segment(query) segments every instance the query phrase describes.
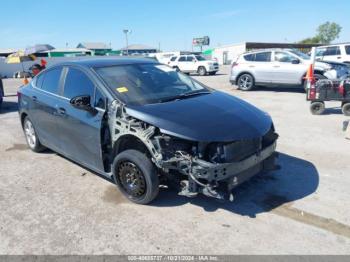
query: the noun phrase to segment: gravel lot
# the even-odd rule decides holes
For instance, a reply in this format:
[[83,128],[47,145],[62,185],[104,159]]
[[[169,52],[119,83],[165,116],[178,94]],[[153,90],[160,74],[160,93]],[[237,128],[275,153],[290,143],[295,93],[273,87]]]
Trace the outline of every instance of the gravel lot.
[[122,197],[113,184],[53,152],[36,154],[27,149],[19,121],[15,93],[20,82],[13,80],[4,80],[6,97],[0,115],[0,254],[184,254],[350,254],[350,163],[350,141],[345,139],[342,130],[342,122],[347,119],[341,113],[338,103],[329,103],[326,115],[314,116],[309,113],[309,103],[305,101],[305,94],[298,89],[274,88],[242,92],[230,86],[226,66],[218,76],[195,77],[209,86],[242,98],[271,114],[280,137],[278,142],[279,162],[282,168],[268,175],[257,177],[237,190],[235,203],[221,203],[205,197],[190,199],[179,196],[171,189],[162,189],[158,198],[151,206],[140,206],[130,203]]

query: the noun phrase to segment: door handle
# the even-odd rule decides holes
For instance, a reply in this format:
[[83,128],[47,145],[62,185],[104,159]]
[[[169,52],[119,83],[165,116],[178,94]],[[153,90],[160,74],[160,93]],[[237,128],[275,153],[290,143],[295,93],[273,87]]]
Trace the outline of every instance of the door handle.
[[63,115],[65,115],[66,111],[64,108],[60,107],[57,109],[58,113],[58,114]]
[[278,65],[276,65],[272,67],[276,68],[279,68],[281,66]]
[[341,57],[337,57],[337,59],[341,59]]
[[32,99],[33,101],[37,101],[37,97],[36,96],[32,96]]
[[256,67],[253,65],[248,66],[251,68],[252,68]]

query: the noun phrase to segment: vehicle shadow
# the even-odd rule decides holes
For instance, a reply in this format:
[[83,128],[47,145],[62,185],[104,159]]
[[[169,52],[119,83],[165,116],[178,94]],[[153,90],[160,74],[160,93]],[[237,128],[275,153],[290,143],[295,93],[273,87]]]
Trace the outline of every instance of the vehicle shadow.
[[291,86],[285,87],[275,86],[277,87],[269,86],[257,86],[252,90],[248,92],[252,92],[256,91],[257,92],[262,91],[266,91],[284,93],[291,93],[289,92],[296,93],[304,93],[305,95],[305,91],[303,87],[301,86]]
[[326,108],[322,115],[328,115],[337,114],[342,115],[343,113],[341,107],[328,107],[330,108]]
[[220,202],[214,199],[200,195],[195,198],[188,198],[178,195],[174,190],[166,189],[162,189],[158,197],[152,204],[153,206],[164,207],[183,205],[189,203],[202,207],[206,212],[213,212],[219,209],[223,209],[243,216],[255,217],[259,213],[267,212],[284,204],[301,199],[315,192],[319,183],[319,175],[317,169],[311,162],[281,153],[277,164],[281,165],[281,169],[267,174],[262,174],[257,176],[235,189],[233,193],[235,198],[233,202],[226,201]]
[[13,112],[18,111],[18,103],[16,102],[10,101],[6,101],[4,100],[0,108],[0,114]]

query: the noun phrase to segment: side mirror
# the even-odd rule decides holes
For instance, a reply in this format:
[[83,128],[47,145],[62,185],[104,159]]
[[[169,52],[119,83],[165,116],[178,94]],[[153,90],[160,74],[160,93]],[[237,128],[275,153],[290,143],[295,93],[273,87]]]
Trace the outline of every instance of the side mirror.
[[300,60],[299,59],[295,59],[290,62],[293,64],[300,64]]
[[93,112],[94,110],[94,109],[91,105],[91,100],[90,96],[86,95],[81,95],[83,96],[78,96],[74,97],[70,100],[70,104],[75,108],[82,110],[88,111],[89,112]]

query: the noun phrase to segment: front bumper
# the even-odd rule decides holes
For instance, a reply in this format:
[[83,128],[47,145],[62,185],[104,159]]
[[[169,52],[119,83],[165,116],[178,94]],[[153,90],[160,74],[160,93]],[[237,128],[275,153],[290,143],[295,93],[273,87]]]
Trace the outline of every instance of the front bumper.
[[268,146],[258,153],[251,156],[243,160],[238,162],[230,163],[216,164],[197,159],[198,160],[193,160],[191,172],[194,177],[198,179],[205,179],[210,183],[223,181],[231,183],[233,186],[237,186],[263,170],[269,170],[273,169],[274,165],[274,160],[276,156],[275,149],[276,151],[276,142],[275,142],[269,146]]

